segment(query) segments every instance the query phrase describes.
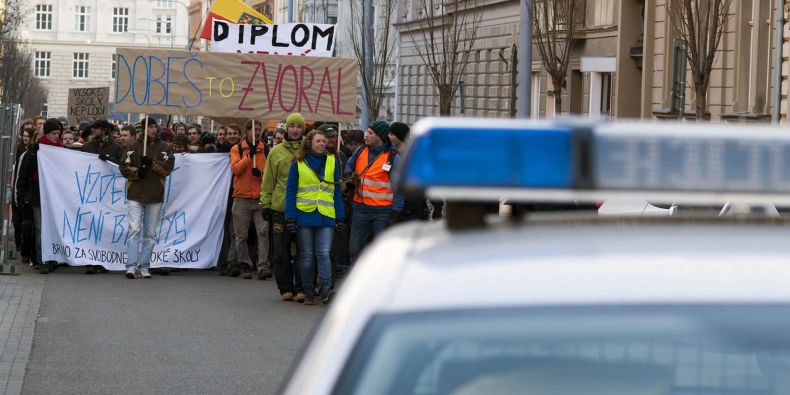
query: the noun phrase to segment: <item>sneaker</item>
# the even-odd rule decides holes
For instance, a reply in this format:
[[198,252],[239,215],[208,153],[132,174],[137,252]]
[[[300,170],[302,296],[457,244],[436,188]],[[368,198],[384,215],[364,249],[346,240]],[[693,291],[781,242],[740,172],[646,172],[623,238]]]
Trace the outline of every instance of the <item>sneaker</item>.
[[304,300],[304,305],[314,305],[314,296],[311,294],[306,294]]
[[150,272],[148,268],[142,268],[140,271],[140,276],[145,279],[149,279],[152,277]]
[[293,301],[293,298],[294,296],[292,292],[286,292],[282,294],[281,295],[281,300],[284,301]]
[[236,277],[240,275],[241,274],[241,270],[239,266],[239,264],[235,263],[230,265],[229,269],[228,276],[232,277]]
[[243,263],[239,264],[240,268],[240,272],[241,270],[239,277],[242,279],[252,279],[253,275],[252,274],[252,269],[249,264]]
[[257,279],[260,280],[272,279],[272,274],[270,269],[268,268],[264,268],[257,271]]
[[126,269],[125,276],[128,279],[135,279],[136,277],[136,271],[133,267],[129,267]]
[[305,294],[302,292],[298,292],[295,298],[294,297],[294,301],[301,303],[303,303],[305,300]]
[[322,294],[322,303],[326,305],[330,303],[335,294],[335,291],[333,290],[329,290],[329,291]]
[[86,267],[85,275],[86,274],[92,275],[97,273],[97,272],[94,266],[90,265]]

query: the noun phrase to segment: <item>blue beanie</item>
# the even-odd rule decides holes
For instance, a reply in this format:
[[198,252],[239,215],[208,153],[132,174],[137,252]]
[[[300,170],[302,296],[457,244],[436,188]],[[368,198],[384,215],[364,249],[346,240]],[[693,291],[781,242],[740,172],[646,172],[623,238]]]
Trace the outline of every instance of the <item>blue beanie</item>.
[[382,120],[376,120],[370,124],[369,128],[386,143],[388,142],[389,125],[386,121]]

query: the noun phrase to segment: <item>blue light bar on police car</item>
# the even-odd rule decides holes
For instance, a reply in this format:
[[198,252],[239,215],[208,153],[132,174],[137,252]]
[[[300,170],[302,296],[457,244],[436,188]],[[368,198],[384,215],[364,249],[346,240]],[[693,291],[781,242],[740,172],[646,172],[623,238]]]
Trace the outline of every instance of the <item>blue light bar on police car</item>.
[[430,118],[415,124],[411,147],[405,155],[396,182],[401,191],[407,193],[424,192],[429,195],[459,200],[490,200],[507,199],[533,201],[600,200],[616,196],[704,203],[739,201],[790,203],[790,132],[775,127],[716,124],[635,122],[623,123],[575,123],[567,121],[547,122],[530,121]]

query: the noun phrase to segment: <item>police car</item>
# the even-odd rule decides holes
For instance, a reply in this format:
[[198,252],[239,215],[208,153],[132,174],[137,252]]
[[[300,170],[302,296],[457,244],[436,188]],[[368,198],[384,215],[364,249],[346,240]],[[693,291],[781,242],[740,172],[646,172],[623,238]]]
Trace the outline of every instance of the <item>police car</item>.
[[364,253],[315,332],[282,390],[283,394],[499,394],[790,394],[790,228],[783,218],[774,216],[648,217],[597,216],[566,210],[557,214],[527,213],[526,219],[491,214],[490,206],[505,201],[516,204],[593,202],[614,199],[708,205],[787,205],[790,195],[790,133],[769,127],[625,123],[582,125],[498,120],[494,131],[490,121],[428,119],[415,126],[413,145],[403,159],[397,185],[408,195],[447,199],[447,222],[403,225],[387,231]]

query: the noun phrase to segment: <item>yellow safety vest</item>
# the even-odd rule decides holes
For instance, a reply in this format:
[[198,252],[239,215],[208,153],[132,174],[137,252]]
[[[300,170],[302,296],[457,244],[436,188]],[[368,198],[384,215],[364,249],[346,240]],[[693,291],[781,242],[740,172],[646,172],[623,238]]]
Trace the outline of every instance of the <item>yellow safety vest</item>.
[[335,184],[334,186],[335,158],[333,155],[327,155],[326,165],[325,167],[323,181],[319,179],[316,173],[309,166],[305,161],[299,161],[298,164],[299,179],[296,197],[296,208],[303,212],[312,212],[318,209],[319,213],[330,218],[336,218],[334,200]]

